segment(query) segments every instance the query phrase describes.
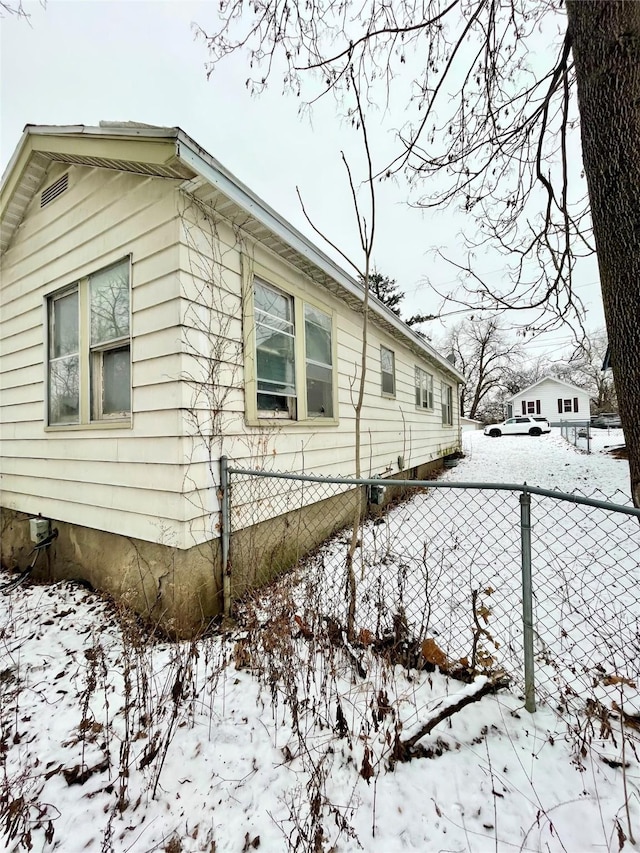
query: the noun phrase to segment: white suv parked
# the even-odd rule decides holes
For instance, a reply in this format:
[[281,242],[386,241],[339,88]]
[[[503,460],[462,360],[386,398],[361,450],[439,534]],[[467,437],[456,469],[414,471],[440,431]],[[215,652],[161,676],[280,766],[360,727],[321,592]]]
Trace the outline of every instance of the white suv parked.
[[549,433],[551,429],[549,423],[545,418],[521,415],[523,416],[512,417],[501,423],[488,425],[484,430],[484,434],[493,437],[499,437],[503,435],[514,435],[521,434],[535,436],[539,436],[543,433]]

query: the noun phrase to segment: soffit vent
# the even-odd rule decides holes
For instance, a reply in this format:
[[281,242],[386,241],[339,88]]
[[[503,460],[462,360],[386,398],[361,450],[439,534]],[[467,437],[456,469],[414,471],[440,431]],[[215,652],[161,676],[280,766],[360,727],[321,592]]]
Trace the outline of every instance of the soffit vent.
[[44,189],[41,195],[41,209],[54,200],[64,192],[67,190],[69,174],[65,173],[64,175],[48,187]]

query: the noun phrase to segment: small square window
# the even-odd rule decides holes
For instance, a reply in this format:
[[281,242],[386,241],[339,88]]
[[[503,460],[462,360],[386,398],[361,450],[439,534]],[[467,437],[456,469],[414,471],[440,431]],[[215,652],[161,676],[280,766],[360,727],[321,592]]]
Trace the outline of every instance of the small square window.
[[396,391],[395,382],[395,355],[393,351],[383,346],[380,347],[381,371],[381,389],[383,395],[394,396]]

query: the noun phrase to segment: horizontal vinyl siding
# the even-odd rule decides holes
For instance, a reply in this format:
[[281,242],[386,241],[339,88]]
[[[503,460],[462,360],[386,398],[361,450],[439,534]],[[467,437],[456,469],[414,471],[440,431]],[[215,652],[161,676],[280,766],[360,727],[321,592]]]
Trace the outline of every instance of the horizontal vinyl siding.
[[[225,440],[211,442],[211,462],[204,443],[188,423],[184,430],[192,432],[193,463],[189,466],[195,483],[206,481],[212,463],[217,472],[217,457],[223,452],[239,467],[256,467],[282,471],[305,471],[328,475],[353,476],[355,472],[354,445],[355,414],[354,408],[361,358],[362,318],[354,310],[278,258],[220,222],[214,229],[222,243],[218,258],[199,258],[198,270],[206,270],[219,287],[207,310],[200,303],[185,311],[183,322],[186,330],[187,352],[211,353],[209,333],[203,330],[223,330],[222,364],[216,368],[217,388],[211,390],[212,398],[224,398],[224,414],[218,421]],[[272,425],[250,426],[244,421],[244,361],[234,362],[233,353],[242,334],[242,279],[239,265],[232,260],[242,249],[250,267],[254,261],[268,272],[260,276],[285,290],[288,281],[297,293],[335,315],[339,425],[328,425],[321,419],[299,423],[275,419]],[[363,412],[361,461],[363,475],[398,473],[398,457],[402,457],[405,470],[438,458],[459,445],[457,381],[452,378],[448,380],[453,389],[454,427],[442,427],[440,386],[444,374],[424,357],[416,357],[405,344],[369,324],[368,364]],[[298,499],[286,481],[263,481],[236,493],[236,503],[246,504],[238,509],[244,519],[260,520],[294,508]],[[188,261],[195,250],[183,235],[183,270],[191,270],[191,276],[183,276],[186,297],[194,303],[207,302],[206,282],[201,273],[193,274],[194,264]],[[396,352],[396,396],[392,400],[381,395],[380,344]],[[434,409],[429,411],[415,407],[415,369],[416,364],[434,376]],[[211,425],[205,409],[209,399],[204,388],[190,403],[192,419]],[[187,356],[185,364],[191,363],[194,376],[204,367],[201,360]],[[322,498],[322,489],[306,488],[306,501]],[[197,240],[199,251],[209,243],[205,240]],[[203,516],[202,525],[207,530],[208,520]]]
[[184,433],[187,437],[183,450],[186,469],[185,488],[193,489],[185,498],[193,515],[185,529],[186,542],[199,543],[219,535],[218,499],[219,459],[223,451],[222,435],[241,432],[244,415],[241,251],[233,232],[226,223],[206,221],[191,207],[187,198],[181,199],[180,246],[180,320],[183,348],[182,416]]
[[152,514],[148,515],[139,507],[136,513],[108,506],[83,505],[67,500],[73,494],[57,495],[48,498],[41,494],[33,495],[23,492],[12,492],[3,488],[2,495],[2,506],[35,515],[41,512],[46,502],[47,517],[95,529],[141,539],[179,547],[184,539],[185,522],[172,520],[163,515],[161,524],[158,517]]
[[[42,210],[36,195],[3,260],[0,391],[2,439],[2,505],[72,523],[156,541],[169,529],[173,545],[188,547],[184,534],[195,513],[192,502],[184,500],[185,475],[181,385],[183,337],[177,213],[175,182],[96,168],[70,167],[69,189]],[[45,430],[45,338],[43,301],[45,296],[129,254],[132,259],[132,427]],[[188,493],[206,486],[203,478],[187,487]],[[66,171],[55,165],[46,181]],[[195,491],[200,505],[204,499]]]
[[[540,400],[541,406],[541,416],[545,417],[552,423],[558,424],[562,421],[583,423],[590,420],[590,406],[589,395],[580,389],[566,387],[556,383],[552,380],[545,380],[529,392],[521,393],[514,398],[513,407],[513,417],[522,413],[522,400],[526,402]],[[579,402],[578,412],[558,412],[558,399],[571,399],[572,403],[576,396]]]
[[[174,439],[182,434],[182,414],[177,410],[168,409],[149,412],[135,412],[133,416],[133,428],[107,428],[93,427],[85,429],[67,430],[63,428],[45,431],[43,427],[43,409],[37,421],[33,422],[1,423],[1,429],[3,444],[3,457],[9,454],[5,442],[16,439],[23,443],[36,439],[43,439],[54,442],[61,438],[77,441],[86,440],[94,443],[117,435],[139,447],[142,454],[146,441],[152,439],[151,445],[155,445],[155,437],[166,436]],[[178,447],[174,440],[173,447]]]

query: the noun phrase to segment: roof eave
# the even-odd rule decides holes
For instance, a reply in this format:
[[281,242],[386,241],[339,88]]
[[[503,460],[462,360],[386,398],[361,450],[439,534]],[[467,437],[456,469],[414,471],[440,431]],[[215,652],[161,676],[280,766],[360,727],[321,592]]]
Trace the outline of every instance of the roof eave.
[[584,393],[588,395],[588,392],[578,386],[553,376],[548,375],[542,378],[517,392],[509,398],[508,397],[507,402],[512,402],[517,397],[525,393],[530,391],[542,383],[542,382],[550,380],[561,384],[568,388],[570,388]]
[[[238,205],[323,272],[334,280],[348,293],[363,302],[365,291],[361,283],[351,276],[334,261],[237,178],[217,160],[178,127],[157,127],[126,125],[87,126],[83,125],[38,125],[26,124],[21,139],[3,175],[0,190],[1,197],[32,136],[69,136],[120,137],[175,140],[177,157]],[[371,308],[394,330],[437,364],[457,382],[464,382],[464,377],[462,373],[401,320],[385,305],[370,294]]]
[[[360,300],[364,301],[364,287],[344,270],[331,258],[238,179],[217,160],[202,148],[183,131],[178,130],[178,156],[206,180],[243,209],[248,211],[262,224],[332,278],[350,294]],[[464,375],[381,302],[370,294],[370,299],[375,311],[400,334],[427,355],[458,382],[464,382]]]

